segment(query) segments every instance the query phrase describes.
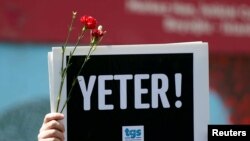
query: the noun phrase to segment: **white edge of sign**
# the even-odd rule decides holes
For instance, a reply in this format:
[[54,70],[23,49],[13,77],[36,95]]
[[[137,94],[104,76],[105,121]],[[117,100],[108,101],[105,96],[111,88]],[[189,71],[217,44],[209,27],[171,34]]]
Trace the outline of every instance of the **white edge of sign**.
[[[207,127],[209,123],[209,80],[208,47],[208,43],[199,41],[197,42],[184,42],[180,43],[158,44],[148,44],[126,45],[116,45],[98,46],[96,50],[92,55],[108,55],[131,54],[157,54],[186,53],[193,53],[194,58],[194,98],[194,141],[207,141]],[[51,112],[55,112],[56,98],[57,93],[58,95],[58,90],[60,82],[60,67],[61,57],[61,47],[52,47],[52,53],[49,53],[49,78],[50,84]],[[86,55],[89,49],[89,46],[79,46],[76,50],[74,55]],[[65,137],[67,140],[67,118],[66,114],[68,109],[66,107],[64,111],[65,118],[63,121],[66,129],[65,133]],[[66,91],[67,80],[66,79],[62,91],[65,95],[62,95],[61,106],[66,99],[65,93]],[[65,53],[64,60],[70,53],[74,47],[68,47]],[[66,64],[64,61],[64,67]]]

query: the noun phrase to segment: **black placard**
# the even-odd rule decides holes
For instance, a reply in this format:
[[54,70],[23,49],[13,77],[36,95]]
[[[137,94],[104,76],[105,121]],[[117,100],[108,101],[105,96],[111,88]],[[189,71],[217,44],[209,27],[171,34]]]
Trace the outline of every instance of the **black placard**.
[[[143,126],[144,134],[144,141],[162,141],[168,138],[177,141],[187,140],[190,141],[194,141],[194,103],[193,98],[194,94],[193,71],[193,53],[176,53],[174,54],[157,54],[103,55],[99,55],[91,56],[91,59],[88,61],[80,75],[84,78],[85,84],[87,85],[91,76],[96,77],[91,97],[91,106],[89,110],[84,110],[83,103],[83,95],[79,83],[83,82],[78,82],[74,89],[67,107],[67,135],[68,141],[75,141],[79,140],[90,141],[98,141],[102,140],[113,141],[123,141],[123,135],[122,126]],[[152,107],[152,79],[155,74],[166,76],[168,84],[168,89],[166,93],[167,99],[170,107],[164,108],[159,98],[158,108]],[[98,95],[104,95],[98,91],[98,81],[103,76],[107,76],[111,79],[105,81],[105,90],[111,90],[111,94],[105,95],[105,104],[109,105],[113,105],[113,109],[105,110],[100,110],[98,107]],[[67,78],[67,91],[68,91],[77,72],[85,56],[73,56],[71,65],[68,71]],[[142,76],[144,77],[140,81],[142,89],[147,89],[147,93],[141,95],[141,103],[149,105],[149,108],[144,108],[138,109],[135,105],[135,88],[136,87],[135,77]],[[126,82],[127,98],[127,107],[121,109],[120,92],[121,87],[119,80],[115,80],[114,76],[118,76],[127,75],[132,76],[132,79],[128,79]],[[181,75],[181,88],[176,88],[176,74]],[[158,87],[162,87],[162,82],[157,80]],[[177,93],[177,89],[181,89],[180,97]]]

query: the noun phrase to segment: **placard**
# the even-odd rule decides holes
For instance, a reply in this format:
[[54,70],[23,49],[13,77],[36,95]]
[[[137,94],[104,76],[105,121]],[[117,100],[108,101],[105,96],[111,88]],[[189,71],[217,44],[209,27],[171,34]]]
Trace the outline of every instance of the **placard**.
[[[66,108],[64,111],[65,117],[64,123],[66,127],[66,141],[74,141],[78,140],[93,141],[107,140],[112,141],[163,141],[171,139],[177,141],[189,140],[190,141],[207,141],[207,129],[209,118],[209,94],[208,59],[208,43],[200,42],[184,42],[186,43],[152,44],[98,46],[96,50],[88,61],[79,75],[75,77],[89,49],[89,46],[79,46],[71,60],[71,65],[69,68],[63,89],[61,105],[65,101],[74,78],[77,77],[77,83],[74,88]],[[51,111],[55,113],[55,107],[59,84],[61,79],[60,74],[61,62],[62,56],[61,51],[61,47],[53,47],[49,55],[49,66]],[[68,47],[64,58],[67,60],[73,47]]]

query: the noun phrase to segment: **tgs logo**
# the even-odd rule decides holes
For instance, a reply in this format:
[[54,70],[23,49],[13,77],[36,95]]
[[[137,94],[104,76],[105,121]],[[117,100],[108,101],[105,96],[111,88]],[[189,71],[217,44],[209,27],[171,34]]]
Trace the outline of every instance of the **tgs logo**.
[[126,137],[137,138],[141,138],[141,129],[133,130],[131,130],[127,128],[125,130]]
[[142,126],[123,126],[122,129],[122,139],[123,137],[122,141],[144,141],[144,127]]

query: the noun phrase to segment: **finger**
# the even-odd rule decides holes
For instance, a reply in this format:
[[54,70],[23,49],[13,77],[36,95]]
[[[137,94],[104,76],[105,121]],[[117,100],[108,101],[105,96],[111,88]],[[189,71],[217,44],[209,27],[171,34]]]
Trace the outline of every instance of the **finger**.
[[64,119],[64,115],[60,113],[49,113],[48,115],[47,113],[44,119],[44,123],[46,123],[52,120],[60,120]]
[[64,141],[56,138],[46,138],[48,139],[43,139],[37,141]]
[[37,141],[63,141],[65,140],[61,140],[57,138],[47,138],[45,139],[40,139]]
[[50,121],[44,124],[43,125],[40,131],[44,130],[55,129],[60,131],[63,132],[65,131],[64,125],[59,121],[53,120]]
[[59,130],[51,129],[50,130],[46,130],[39,133],[38,136],[39,141],[45,139],[52,138],[56,138],[60,140],[64,140],[64,136],[63,132],[57,131]]

